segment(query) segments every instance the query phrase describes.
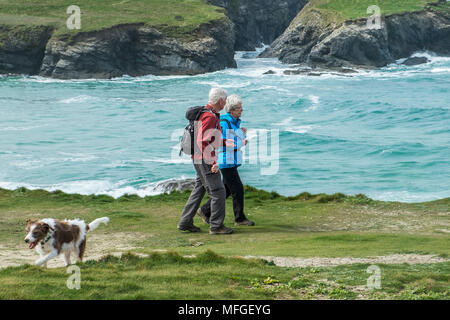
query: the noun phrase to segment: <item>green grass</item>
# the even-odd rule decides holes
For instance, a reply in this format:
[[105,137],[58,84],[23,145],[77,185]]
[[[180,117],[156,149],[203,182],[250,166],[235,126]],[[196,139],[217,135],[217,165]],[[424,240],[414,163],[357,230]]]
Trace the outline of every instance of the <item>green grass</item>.
[[[110,216],[111,224],[95,232],[117,232],[142,235],[135,240],[136,245],[144,247],[139,251],[146,252],[157,249],[175,250],[183,254],[194,254],[209,249],[224,255],[265,255],[311,257],[328,257],[381,255],[410,252],[441,254],[450,254],[450,241],[448,231],[450,199],[424,203],[409,204],[403,203],[374,201],[362,195],[355,196],[335,195],[312,195],[303,193],[295,197],[284,197],[277,194],[246,187],[246,215],[257,223],[255,227],[237,227],[234,235],[223,237],[209,236],[207,227],[197,216],[195,222],[204,232],[194,234],[178,232],[176,228],[182,210],[189,196],[189,192],[141,198],[137,196],[124,196],[118,199],[107,196],[86,196],[39,190],[32,191],[22,188],[12,191],[0,189],[0,243],[16,246],[22,246],[25,219],[50,217],[61,219],[81,218],[89,221],[102,216]],[[232,202],[229,198],[227,205],[226,225],[233,226]],[[200,246],[192,245],[201,242]]]
[[104,29],[120,24],[141,23],[156,27],[172,36],[182,36],[190,33],[197,29],[201,24],[208,23],[212,21],[225,18],[224,14],[222,9],[208,4],[203,0],[103,0],[99,1],[81,0],[75,2],[81,8],[81,30],[69,30],[66,26],[66,22],[69,16],[66,11],[69,6],[75,4],[70,0],[26,0],[20,1],[0,0],[0,24],[17,25],[50,25],[56,28],[56,34],[75,34],[79,32],[85,32]]
[[450,3],[447,1],[441,0],[440,2],[436,4],[431,7],[434,11],[443,12],[445,12],[450,13]]
[[319,0],[315,3],[317,8],[327,10],[338,12],[344,20],[353,20],[369,16],[367,13],[367,7],[374,5],[380,7],[382,15],[388,15],[397,13],[410,12],[423,10],[427,4],[439,2],[437,0]]
[[[424,264],[410,265],[406,264],[398,265],[378,265],[380,268],[381,289],[366,290],[365,295],[370,299],[449,299],[450,267],[450,263],[440,263],[438,264]],[[348,266],[340,266],[332,268],[319,268],[321,275],[329,281],[347,287],[346,291],[352,291],[347,289],[367,284],[367,278],[371,275],[366,271],[369,265],[359,264]]]
[[[111,222],[95,231],[88,243],[87,252],[100,245],[98,236],[107,239],[114,234],[119,238],[108,243],[109,253],[117,251],[116,246],[126,243],[134,248],[132,252],[150,254],[146,259],[128,255],[121,259],[110,256],[100,261],[88,261],[80,265],[82,274],[82,290],[67,290],[65,283],[68,276],[64,268],[44,269],[28,265],[0,270],[0,299],[225,299],[354,299],[358,298],[377,299],[448,299],[449,263],[422,265],[380,265],[383,277],[381,290],[361,290],[367,281],[366,265],[351,265],[329,268],[283,268],[257,260],[242,260],[235,256],[261,255],[307,257],[363,257],[401,253],[435,254],[447,258],[450,254],[450,239],[448,235],[450,198],[424,203],[406,203],[375,201],[363,195],[351,196],[301,193],[297,196],[287,197],[246,186],[245,213],[256,222],[256,227],[235,227],[236,233],[230,236],[209,236],[207,227],[197,216],[194,222],[202,228],[202,233],[183,233],[176,229],[181,212],[190,192],[166,194],[141,198],[134,195],[126,195],[116,199],[103,195],[87,196],[21,188],[12,191],[0,188],[0,250],[28,250],[23,242],[25,222],[27,218],[38,219],[48,217],[63,219],[81,218],[89,221],[102,216],[110,216]],[[233,225],[232,203],[228,199],[226,225]],[[184,258],[183,255],[196,255],[198,258]],[[156,250],[167,250],[170,252],[155,254]]]
[[310,19],[317,19],[310,15],[315,12],[319,12],[323,20],[323,27],[330,25],[339,25],[346,21],[350,21],[371,16],[374,12],[366,13],[369,6],[375,5],[379,7],[381,15],[384,16],[401,13],[419,11],[431,5],[437,10],[448,10],[450,6],[450,3],[440,0],[311,0],[304,8],[301,13],[296,19],[302,19],[307,22]]
[[[81,298],[86,299],[211,299],[220,297],[226,299],[269,299],[275,297],[275,293],[248,289],[254,279],[262,280],[275,271],[282,281],[287,281],[293,277],[295,272],[288,270],[279,270],[275,267],[267,265],[260,261],[244,261],[240,259],[226,259],[211,252],[206,252],[195,258],[184,258],[175,253],[153,254],[147,258],[142,258],[132,255],[124,255],[121,259],[109,256],[97,262],[93,261],[81,265],[81,290],[68,290],[66,286],[67,275],[64,268],[44,270],[31,266],[4,269],[0,271],[0,288],[7,290],[0,293],[0,299],[37,299],[42,298],[55,299],[68,298],[77,299]],[[7,286],[20,280],[21,286]]]
[[280,268],[256,259],[248,260],[222,257],[210,251],[206,251],[193,258],[185,258],[176,253],[153,253],[148,257],[142,258],[132,254],[125,254],[120,258],[107,256],[98,261],[90,261],[79,265],[81,278],[79,290],[67,288],[66,283],[69,276],[64,268],[44,269],[28,265],[0,270],[0,299],[319,299],[449,299],[448,285],[450,278],[450,263],[443,263],[428,265],[379,265],[381,273],[381,289],[370,289],[366,287],[368,275],[367,271],[368,265],[356,265],[327,268]]

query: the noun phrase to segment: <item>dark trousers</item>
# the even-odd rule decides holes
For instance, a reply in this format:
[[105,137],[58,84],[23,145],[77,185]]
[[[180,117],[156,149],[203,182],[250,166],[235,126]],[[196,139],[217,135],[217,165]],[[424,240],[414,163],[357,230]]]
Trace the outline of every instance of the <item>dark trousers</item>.
[[225,215],[225,196],[226,192],[219,172],[213,174],[211,170],[211,165],[204,163],[199,164],[194,164],[194,167],[197,173],[197,177],[194,189],[191,194],[183,210],[181,218],[179,223],[179,227],[187,227],[193,225],[193,219],[197,211],[206,192],[207,192],[211,200],[209,200],[210,205],[209,208],[209,213],[211,217],[211,210],[213,215],[210,219],[210,230],[216,230],[222,228]]
[[[232,194],[233,204],[233,208],[236,222],[240,222],[246,219],[244,212],[244,187],[241,181],[238,171],[238,167],[228,168],[220,169],[223,177],[223,183],[225,187],[226,191],[226,199]],[[210,218],[211,214],[211,198],[202,206],[201,210],[206,217]]]

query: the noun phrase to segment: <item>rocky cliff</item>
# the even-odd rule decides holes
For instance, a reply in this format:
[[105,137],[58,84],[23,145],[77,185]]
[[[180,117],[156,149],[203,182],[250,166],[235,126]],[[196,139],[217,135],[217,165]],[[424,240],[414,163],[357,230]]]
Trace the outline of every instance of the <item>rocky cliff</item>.
[[367,27],[367,19],[359,19],[352,21],[346,21],[340,24],[329,20],[321,11],[305,8],[293,21],[284,33],[271,44],[271,48],[262,53],[260,57],[277,57],[284,63],[303,63],[311,66],[330,67],[382,67],[400,58],[407,57],[416,51],[423,50],[429,50],[444,55],[450,54],[450,12],[446,9],[430,6],[421,11],[387,15],[382,17],[380,29],[372,29]]
[[[221,13],[221,18],[202,24],[187,34],[172,34],[170,30],[141,23],[118,24],[97,30],[69,35],[61,35],[51,26],[18,26],[0,25],[0,74],[28,74],[59,78],[110,78],[124,75],[137,76],[151,74],[156,75],[199,74],[236,66],[234,59],[234,50],[252,50],[264,43],[273,43],[260,57],[277,57],[284,63],[302,63],[312,66],[329,67],[381,67],[418,50],[430,50],[440,54],[450,54],[450,4],[444,0],[439,5],[427,6],[424,10],[383,16],[380,30],[366,27],[367,18],[342,21],[330,19],[330,14],[314,7],[316,0],[208,0],[208,2],[224,9],[213,7]],[[226,16],[222,13],[225,8]]]
[[270,43],[281,34],[308,0],[208,0],[209,3],[225,9],[227,17],[202,24],[195,32],[181,37],[175,37],[157,27],[151,27],[142,23],[120,24],[94,31],[62,35],[56,31],[54,26],[17,26],[0,25],[0,74],[27,74],[66,79],[93,78],[110,78],[124,75],[137,76],[150,74],[157,75],[175,75],[186,74],[191,75],[215,71],[230,67],[237,67],[234,58],[234,50],[252,50],[264,43]]
[[111,28],[90,32],[81,32],[71,37],[53,36],[51,27],[44,27],[32,28],[35,33],[31,36],[27,36],[27,32],[23,33],[14,32],[10,27],[3,26],[0,33],[0,73],[13,73],[38,74],[43,76],[66,79],[93,78],[110,78],[124,75],[137,76],[150,74],[157,75],[171,75],[184,74],[191,75],[219,70],[229,67],[237,67],[234,58],[234,33],[232,25],[228,17],[202,25],[190,36],[183,38],[169,37],[158,29],[141,24],[118,25]]
[[234,25],[234,29],[236,37],[235,42],[235,50],[245,50],[252,51],[256,47],[260,47],[262,43],[269,44],[273,42],[277,37],[281,35],[298,13],[309,0],[283,0],[279,1],[267,0],[208,0],[209,3],[225,8],[227,16],[230,18]]
[[13,73],[22,74],[38,74],[40,69],[46,45],[53,32],[52,27],[43,26],[41,27],[23,27],[0,25],[0,73],[5,74]]

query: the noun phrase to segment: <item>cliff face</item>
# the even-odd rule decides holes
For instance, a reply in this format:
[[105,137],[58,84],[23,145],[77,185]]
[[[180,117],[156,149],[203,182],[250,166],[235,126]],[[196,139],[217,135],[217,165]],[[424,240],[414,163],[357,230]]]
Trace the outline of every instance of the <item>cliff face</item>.
[[428,9],[422,11],[390,15],[382,18],[381,29],[370,29],[366,27],[367,19],[361,19],[345,23],[339,26],[332,23],[328,23],[319,11],[312,10],[306,14],[299,14],[284,33],[272,43],[271,48],[262,53],[260,57],[277,57],[284,63],[304,63],[312,66],[331,67],[382,67],[400,58],[407,57],[419,50],[430,50],[440,54],[446,55],[450,54],[450,12],[445,10],[440,11]]
[[36,74],[39,72],[45,49],[46,44],[50,37],[53,31],[51,27],[34,27],[30,28],[24,27],[19,28],[10,26],[4,26],[0,25],[0,73],[3,74],[13,73],[28,74]]
[[125,24],[98,31],[80,33],[71,37],[54,36],[52,26],[37,26],[29,27],[0,25],[0,73],[28,74],[59,78],[110,78],[124,75],[137,76],[150,74],[157,75],[196,74],[215,71],[236,66],[234,59],[234,50],[253,50],[262,43],[273,43],[260,57],[277,57],[284,63],[304,63],[312,66],[331,67],[381,67],[418,50],[430,50],[440,54],[450,54],[450,10],[437,10],[430,8],[421,11],[383,16],[381,29],[370,29],[366,27],[366,19],[338,23],[314,8],[310,0],[207,0],[212,4],[225,8],[227,16],[203,25],[191,34],[181,37],[170,36],[155,28],[142,24]]
[[0,73],[14,73],[37,74],[48,77],[67,79],[92,78],[110,78],[124,75],[137,76],[150,74],[157,75],[196,74],[215,71],[229,67],[237,67],[234,58],[234,35],[231,22],[226,18],[201,25],[191,39],[183,39],[168,37],[157,29],[140,24],[121,25],[95,32],[80,33],[71,38],[51,37],[51,33],[42,32],[40,36],[25,44],[15,39],[11,32],[7,34],[10,41],[0,47]]
[[235,50],[245,50],[250,51],[255,49],[255,47],[260,47],[262,43],[272,43],[286,29],[297,14],[309,0],[284,0],[280,1],[266,0],[207,0],[211,4],[225,8],[227,16],[230,18],[234,25],[234,29],[236,37]]
[[264,43],[270,43],[281,34],[308,0],[285,0],[281,1],[265,0],[207,0],[211,4],[225,8],[228,18],[217,20],[207,24],[202,24],[196,32],[187,37],[169,37],[156,28],[140,24],[117,25],[110,28],[92,32],[83,32],[70,37],[54,36],[52,27],[30,27],[26,31],[24,27],[16,26],[12,27],[0,25],[0,73],[27,74],[66,79],[89,78],[110,78],[124,75],[137,76],[150,74],[157,75],[199,74],[236,66],[234,59],[234,50],[252,50]]

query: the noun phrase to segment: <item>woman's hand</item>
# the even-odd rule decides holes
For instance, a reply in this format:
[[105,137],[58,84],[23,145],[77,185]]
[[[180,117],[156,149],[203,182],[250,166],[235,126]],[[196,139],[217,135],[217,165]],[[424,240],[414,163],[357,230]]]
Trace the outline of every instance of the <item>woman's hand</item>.
[[211,171],[213,172],[211,173],[217,173],[219,170],[219,165],[218,164],[214,164],[212,167]]

